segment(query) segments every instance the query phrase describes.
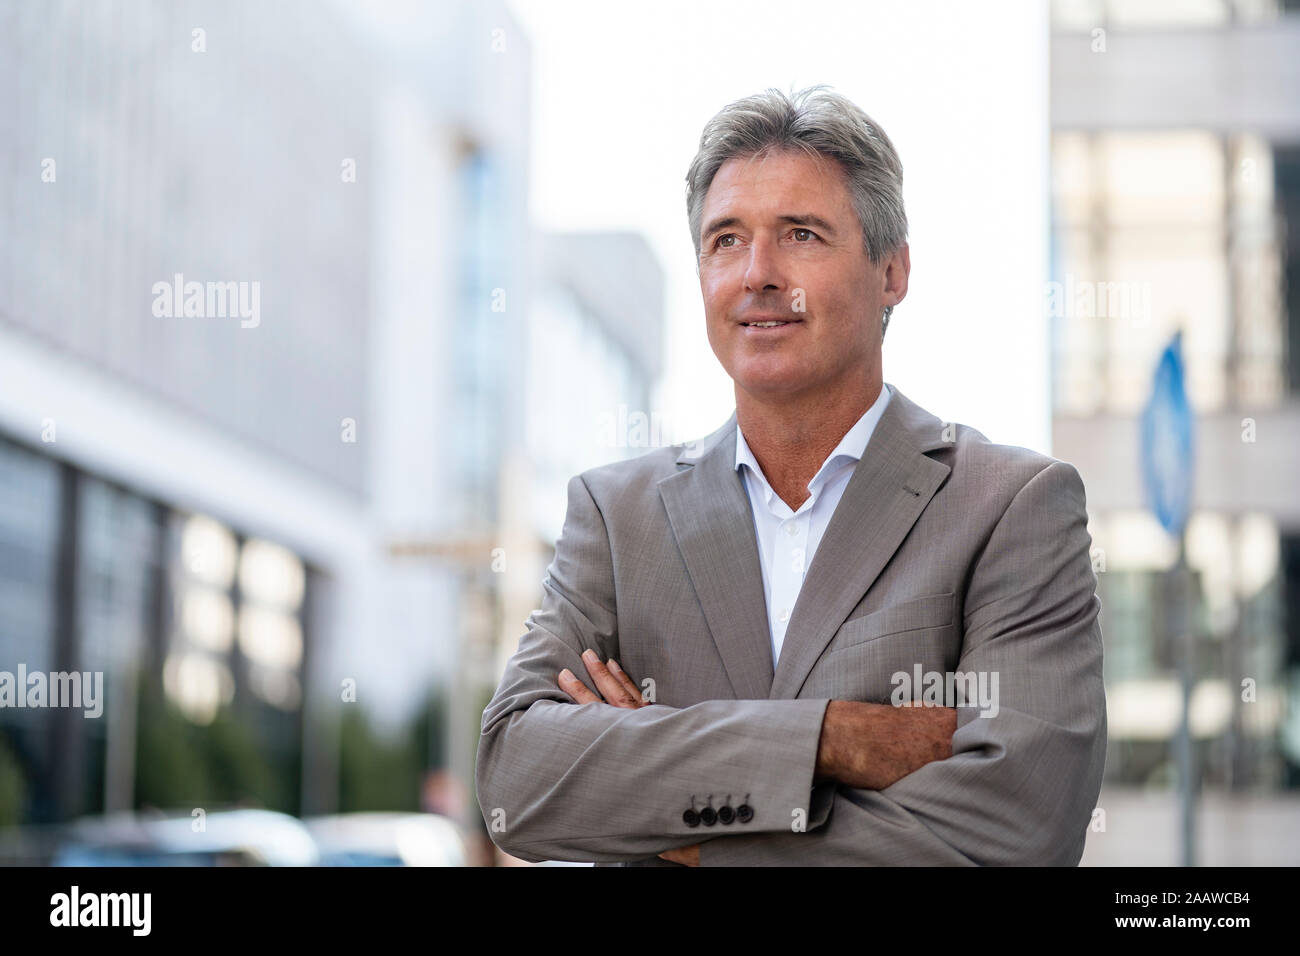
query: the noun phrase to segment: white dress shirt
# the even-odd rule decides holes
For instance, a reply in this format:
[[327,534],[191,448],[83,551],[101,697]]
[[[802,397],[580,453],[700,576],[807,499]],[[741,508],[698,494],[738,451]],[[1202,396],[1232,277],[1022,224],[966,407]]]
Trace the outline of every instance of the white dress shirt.
[[809,496],[795,512],[774,492],[739,428],[737,432],[735,467],[742,472],[751,504],[768,611],[774,667],[779,659],[786,629],[803,583],[806,568],[811,565],[816,550],[859,460],[863,455],[876,425],[889,402],[891,392],[887,382],[874,403],[843,437],[808,484]]

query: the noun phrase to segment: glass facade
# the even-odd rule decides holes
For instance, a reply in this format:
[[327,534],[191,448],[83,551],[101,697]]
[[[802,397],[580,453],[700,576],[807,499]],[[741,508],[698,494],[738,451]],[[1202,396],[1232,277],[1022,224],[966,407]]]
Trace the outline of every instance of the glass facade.
[[[0,673],[29,675],[79,672],[84,687],[98,687],[94,707],[0,707],[0,767],[7,779],[0,791],[0,824],[52,822],[87,814],[171,804],[194,794],[215,803],[224,791],[212,783],[212,774],[227,774],[226,796],[296,812],[302,744],[302,696],[310,639],[304,615],[313,573],[296,554],[276,543],[240,534],[209,516],[182,513],[0,437],[0,621]],[[195,778],[178,779],[188,765]]]
[[[20,664],[29,672],[48,672],[54,669],[56,654],[57,561],[59,548],[60,470],[56,463],[0,438],[0,609],[0,669],[16,676]],[[9,819],[0,819],[0,825],[30,818],[47,819],[54,815],[56,793],[53,783],[54,724],[50,711],[0,707],[0,763],[6,771],[3,812]]]
[[160,511],[153,503],[92,477],[75,475],[78,498],[75,538],[78,552],[76,600],[78,670],[103,673],[104,710],[101,719],[81,721],[87,737],[87,761],[84,784],[86,806],[102,805],[109,811],[130,809],[134,787],[137,681],[150,652],[147,642],[162,583],[157,557]]
[[464,205],[463,216],[457,221],[459,258],[460,304],[455,321],[451,323],[452,347],[448,372],[453,383],[456,406],[451,411],[464,524],[479,528],[490,526],[497,519],[497,483],[502,451],[502,429],[505,418],[504,389],[508,353],[506,339],[508,299],[505,237],[507,224],[505,184],[492,154],[473,147],[465,151],[458,172],[457,194]]
[[[526,377],[529,400],[524,411],[526,442],[535,496],[531,519],[541,539],[549,543],[558,539],[567,509],[567,486],[569,479],[587,468],[649,452],[651,440],[666,445],[676,438],[665,423],[657,436],[649,427],[634,432],[630,423],[652,420],[650,382],[641,364],[606,332],[602,323],[567,289],[556,283],[535,297],[529,315]],[[582,375],[556,374],[556,370],[581,369]]]
[[[1052,327],[1055,416],[1068,418],[1133,419],[1146,401],[1159,351],[1181,328],[1191,404],[1197,415],[1248,416],[1292,401],[1297,379],[1288,373],[1289,331],[1283,277],[1287,260],[1288,187],[1270,142],[1250,134],[1223,135],[1193,130],[1053,132],[1053,241],[1048,314]],[[1300,582],[1284,557],[1295,540],[1273,516],[1243,510],[1195,510],[1185,536],[1191,578],[1191,731],[1202,785],[1234,789],[1296,786],[1300,755],[1288,715],[1300,712],[1300,658],[1295,649],[1296,619],[1285,611]],[[1169,637],[1170,573],[1177,558],[1177,544],[1147,512],[1116,508],[1089,495],[1090,521],[1099,581],[1110,715],[1107,783],[1170,787],[1175,779],[1173,740],[1182,715],[1181,648]],[[1227,451],[1203,446],[1197,454],[1212,456]]]
[[1176,328],[1183,328],[1190,400],[1200,413],[1243,404],[1256,408],[1278,404],[1286,395],[1286,333],[1280,279],[1283,257],[1282,222],[1276,212],[1272,156],[1268,144],[1252,136],[1223,138],[1197,131],[1137,133],[1060,131],[1053,136],[1053,290],[1049,290],[1049,312],[1053,321],[1055,409],[1062,414],[1136,413],[1146,400],[1151,367]]

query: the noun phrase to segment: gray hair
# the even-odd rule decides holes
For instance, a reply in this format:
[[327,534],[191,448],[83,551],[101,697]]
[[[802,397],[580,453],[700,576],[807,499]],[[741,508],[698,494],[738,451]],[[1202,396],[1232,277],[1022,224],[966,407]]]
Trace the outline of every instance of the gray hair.
[[[907,240],[907,224],[902,195],[902,166],[893,145],[883,129],[849,99],[818,84],[789,96],[775,88],[729,103],[705,125],[697,152],[686,175],[688,218],[697,260],[700,253],[700,230],[705,196],[720,167],[731,158],[761,155],[771,150],[798,150],[836,160],[846,175],[870,260],[877,266]],[[887,326],[892,307],[885,308],[881,334]]]

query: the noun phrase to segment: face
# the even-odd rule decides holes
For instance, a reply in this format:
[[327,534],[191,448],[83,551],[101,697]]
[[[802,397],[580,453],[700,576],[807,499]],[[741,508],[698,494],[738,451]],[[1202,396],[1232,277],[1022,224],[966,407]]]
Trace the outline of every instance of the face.
[[[880,376],[881,318],[884,307],[901,301],[906,292],[908,264],[907,245],[877,266],[870,261],[845,175],[837,162],[795,151],[734,158],[723,164],[712,182],[703,204],[699,274],[711,347],[737,387],[754,395],[790,396],[869,384]],[[766,321],[783,323],[768,327],[751,324]]]

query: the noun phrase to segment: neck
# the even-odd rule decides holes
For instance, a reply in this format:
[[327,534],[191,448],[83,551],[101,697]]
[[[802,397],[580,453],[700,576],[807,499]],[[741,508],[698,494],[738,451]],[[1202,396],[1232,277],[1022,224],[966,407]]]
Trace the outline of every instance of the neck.
[[818,393],[800,396],[756,394],[736,386],[737,423],[771,487],[794,510],[808,497],[807,484],[848,431],[882,394],[883,380],[878,374],[849,388],[830,393],[823,390]]

